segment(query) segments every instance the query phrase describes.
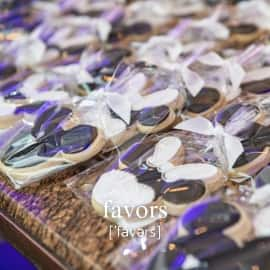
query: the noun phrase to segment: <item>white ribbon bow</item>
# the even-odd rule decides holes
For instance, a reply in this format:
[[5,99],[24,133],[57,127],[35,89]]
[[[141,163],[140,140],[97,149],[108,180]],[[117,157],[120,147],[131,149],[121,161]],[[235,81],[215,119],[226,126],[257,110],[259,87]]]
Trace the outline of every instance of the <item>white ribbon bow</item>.
[[[99,89],[99,91],[92,92],[90,96],[79,101],[77,108],[79,112],[85,123],[88,123],[98,128],[102,129],[104,133],[106,138],[113,140],[114,136],[118,135],[125,131],[130,122],[131,116],[131,105],[126,97],[117,93],[112,93],[104,91],[104,89]],[[112,116],[111,111],[117,114],[120,118],[120,119]]]
[[7,49],[7,53],[11,53],[14,57],[15,62],[18,67],[28,68],[32,68],[41,63],[44,59],[46,52],[46,46],[43,41],[30,35],[26,35],[17,40],[13,41]]
[[[222,90],[226,96],[227,100],[231,100],[239,95],[240,86],[245,76],[245,72],[240,63],[234,58],[224,59],[214,52],[211,52],[198,58],[198,61],[206,66],[215,67],[220,70],[216,74],[219,82],[223,82],[223,87],[221,88],[218,84],[217,86],[214,78],[210,78],[209,83],[214,85],[208,85]],[[231,86],[226,83],[226,79],[230,80]]]
[[152,64],[156,64],[160,66],[162,66],[164,60],[167,62],[176,61],[179,55],[182,51],[182,47],[181,43],[174,38],[169,36],[153,36],[145,43],[140,43],[139,46],[140,46],[137,53],[139,58],[144,61],[150,62]]
[[95,106],[104,107],[104,106],[110,109],[116,114],[128,125],[130,124],[131,116],[131,104],[126,96],[122,95],[118,93],[114,93],[106,91],[103,89],[99,89],[98,91],[92,92],[88,99],[90,102],[91,106]]
[[199,20],[195,20],[192,25],[191,27],[201,29],[201,31],[206,31],[212,35],[213,35],[214,38],[221,39],[225,40],[226,39],[229,37],[230,33],[229,29],[223,24],[218,21],[221,15],[222,9],[222,5],[218,6],[212,16]]
[[190,131],[196,133],[209,136],[222,136],[224,139],[224,145],[226,153],[225,153],[228,163],[229,170],[231,170],[232,169],[234,164],[240,155],[243,153],[244,149],[240,140],[238,137],[230,135],[231,134],[226,133],[221,125],[214,126],[208,119],[199,116],[185,121],[175,126],[175,129]]

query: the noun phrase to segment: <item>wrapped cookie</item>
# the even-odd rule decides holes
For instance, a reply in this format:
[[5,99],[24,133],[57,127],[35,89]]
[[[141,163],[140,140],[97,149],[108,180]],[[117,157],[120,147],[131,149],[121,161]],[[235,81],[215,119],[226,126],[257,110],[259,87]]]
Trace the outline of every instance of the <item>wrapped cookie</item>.
[[73,62],[69,64],[63,62],[63,64],[58,64],[54,69],[55,72],[62,73],[66,75],[73,76],[73,78],[75,74],[77,80],[81,95],[89,95],[92,91],[102,87],[105,87],[115,75],[115,71],[118,66],[125,59],[130,57],[132,53],[129,49],[126,49],[122,47],[117,47],[108,49],[96,50],[90,47],[85,49],[77,62]]
[[93,93],[92,98],[97,99],[98,103],[97,108],[101,108],[104,114],[100,114],[98,120],[111,142],[111,146],[116,146],[121,144],[138,133],[149,134],[158,132],[169,128],[176,122],[181,120],[179,113],[183,108],[185,97],[185,93],[179,84],[178,79],[175,73],[165,69],[161,69],[157,67],[147,65],[144,63],[136,63],[135,65],[127,66],[118,76],[116,70],[116,77],[102,90],[98,90],[97,93]]
[[227,102],[237,97],[240,93],[240,85],[244,78],[245,72],[242,66],[244,60],[242,61],[238,58],[234,57],[228,58],[223,58],[216,53],[210,52],[199,57],[191,68],[195,72],[204,80],[206,86],[210,88],[218,90],[225,100]]
[[103,148],[106,142],[104,135],[102,130],[93,126],[86,121],[86,117],[81,115],[80,106],[72,103],[60,104],[48,101],[23,107],[20,111],[30,115],[22,121],[18,121],[11,131],[7,130],[5,133],[1,134],[1,139],[4,143],[1,147],[1,159],[0,166],[3,173],[7,175],[16,188],[22,187],[46,177],[51,174],[82,162],[89,160],[99,153]]
[[136,51],[135,49],[136,56],[139,61],[144,61],[150,64],[154,64],[161,67],[168,67],[170,63],[177,62],[179,55],[183,50],[180,38],[183,34],[191,22],[191,20],[187,19],[185,20],[180,20],[180,22],[165,35],[159,35],[150,37],[149,41],[134,44]]
[[15,125],[18,121],[23,119],[26,121],[29,116],[34,114],[47,102],[56,102],[64,104],[69,102],[71,98],[77,95],[79,91],[79,87],[77,85],[76,78],[59,74],[55,72],[39,72],[35,73],[23,73],[4,83],[0,87],[1,96],[0,101],[2,111],[0,119],[0,129],[6,129]]
[[[246,247],[253,246],[254,232],[254,227],[252,221],[251,215],[246,205],[232,200],[227,201],[222,199],[214,198],[198,204],[186,211],[182,217],[177,223],[175,230],[171,234],[169,240],[162,249],[154,255],[148,264],[145,269],[171,269],[172,265],[177,269],[199,269],[203,267],[206,269],[216,269],[212,267],[219,261],[223,261],[222,268],[225,265],[222,256],[236,253],[237,255],[232,256],[232,260],[226,264],[231,265],[236,265],[240,262],[247,263],[250,258],[243,256],[246,252]],[[256,258],[255,262],[259,262],[259,256],[253,256],[252,259]]]
[[138,136],[129,141],[117,150],[118,154],[109,166],[97,176],[93,177],[84,177],[85,181],[81,186],[90,186],[86,192],[76,185],[76,179],[74,180],[75,194],[81,193],[87,203],[97,211],[100,215],[129,230],[141,228],[157,223],[168,216],[179,216],[188,206],[206,198],[213,193],[223,188],[226,181],[227,176],[223,169],[221,164],[222,160],[213,150],[212,144],[214,143],[209,136],[202,136],[180,131],[172,131],[172,132],[157,134],[159,135]]
[[211,147],[216,150],[221,159],[223,159],[222,164],[223,164],[223,168],[228,174],[232,174],[236,173],[241,172],[245,173],[245,171],[237,171],[234,166],[236,166],[238,160],[241,159],[241,155],[245,154],[244,144],[242,143],[240,138],[236,136],[233,132],[228,131],[222,124],[223,123],[215,122],[213,123],[205,118],[199,116],[194,118],[189,119],[175,126],[175,130],[176,129],[184,130],[210,136],[208,135],[213,135],[217,143],[213,142],[212,143]]
[[219,21],[221,14],[221,7],[217,7],[212,13],[209,17],[207,17],[200,19],[193,20],[181,38],[182,42],[186,44],[191,43],[197,43],[202,41],[211,43],[213,44],[218,41],[225,40],[229,37],[230,32],[228,28],[223,23]]
[[256,266],[267,269],[269,262],[268,258],[269,254],[269,240],[270,238],[269,223],[267,218],[270,212],[269,204],[269,171],[269,167],[266,167],[255,179],[255,190],[248,200],[244,203],[235,198],[214,198],[198,204],[186,211],[175,227],[169,235],[169,241],[155,254],[147,265],[146,269],[171,269],[172,265],[178,269],[195,269],[203,267],[203,269],[216,269],[216,267],[223,269],[238,269],[239,264],[247,267]]
[[267,99],[251,98],[239,99],[218,112],[215,118],[215,123],[218,125],[222,125],[226,132],[241,139],[244,150],[232,166],[233,173],[243,173],[247,175],[254,175],[269,163],[270,159],[268,143],[269,121],[268,103]]

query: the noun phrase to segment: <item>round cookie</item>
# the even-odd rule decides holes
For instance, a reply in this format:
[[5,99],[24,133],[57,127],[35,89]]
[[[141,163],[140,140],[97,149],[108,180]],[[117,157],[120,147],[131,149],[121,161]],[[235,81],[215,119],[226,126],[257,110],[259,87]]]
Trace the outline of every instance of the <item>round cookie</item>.
[[168,187],[163,191],[163,201],[166,206],[169,213],[173,215],[179,215],[185,210],[187,206],[196,202],[203,199],[211,193],[216,191],[224,185],[224,177],[220,169],[219,169],[213,165],[202,163],[191,163],[189,164],[183,164],[169,170],[163,174],[163,180],[168,183]]
[[145,108],[141,111],[139,113],[137,119],[138,119],[136,124],[137,128],[141,133],[146,134],[156,133],[160,131],[164,130],[171,126],[175,122],[176,118],[175,112],[170,108],[166,106],[158,106],[160,107],[155,107]]
[[225,97],[216,89],[210,88],[203,88],[196,97],[192,97],[190,94],[187,99],[186,110],[187,115],[194,117],[199,115],[207,117],[210,117],[224,105],[226,101]]

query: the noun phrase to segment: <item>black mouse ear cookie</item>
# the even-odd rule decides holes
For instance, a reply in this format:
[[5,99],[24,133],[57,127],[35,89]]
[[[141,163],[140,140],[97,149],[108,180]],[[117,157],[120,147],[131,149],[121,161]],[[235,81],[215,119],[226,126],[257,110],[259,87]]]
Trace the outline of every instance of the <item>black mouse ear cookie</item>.
[[126,209],[133,212],[129,218],[136,220],[136,209],[141,206],[146,207],[150,206],[153,202],[155,198],[155,192],[151,187],[144,184],[139,183],[135,175],[131,173],[125,171],[117,170],[113,170],[102,175],[98,180],[93,190],[92,195],[92,204],[96,211],[101,215],[114,221],[119,222],[117,215],[115,211],[118,211],[118,215],[120,214],[124,218],[128,218],[127,214]]
[[220,169],[215,166],[210,164],[200,163],[192,163],[190,164],[183,164],[169,170],[163,174],[163,180],[168,184],[163,188],[162,195],[163,201],[167,208],[169,214],[175,215],[179,215],[185,210],[187,206],[200,200],[204,198],[213,192],[216,191],[224,185],[224,177]]
[[184,159],[184,148],[181,139],[177,137],[173,136],[169,136],[162,138],[155,146],[153,154],[149,157],[147,158],[146,162],[148,166],[155,168],[160,172],[165,172],[178,165],[182,164]]
[[18,186],[22,186],[26,183],[37,180],[51,172],[62,169],[80,162],[88,160],[98,153],[103,147],[106,141],[102,131],[92,126],[80,124],[79,122],[68,129],[63,129],[65,123],[72,119],[73,111],[69,108],[52,105],[45,108],[35,120],[33,127],[28,125],[23,128],[21,132],[14,137],[9,144],[1,159],[0,166],[1,170],[7,174],[10,178],[16,182]]

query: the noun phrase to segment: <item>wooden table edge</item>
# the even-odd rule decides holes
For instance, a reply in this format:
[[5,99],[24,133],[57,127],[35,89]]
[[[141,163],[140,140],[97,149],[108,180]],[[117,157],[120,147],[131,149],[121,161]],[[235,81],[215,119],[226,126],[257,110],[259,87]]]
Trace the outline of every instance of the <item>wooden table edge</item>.
[[63,264],[45,248],[34,239],[21,228],[7,215],[0,209],[0,230],[5,239],[9,242],[21,253],[31,261],[35,265],[40,269],[44,269],[45,270],[49,269],[58,270],[64,270],[71,269]]

